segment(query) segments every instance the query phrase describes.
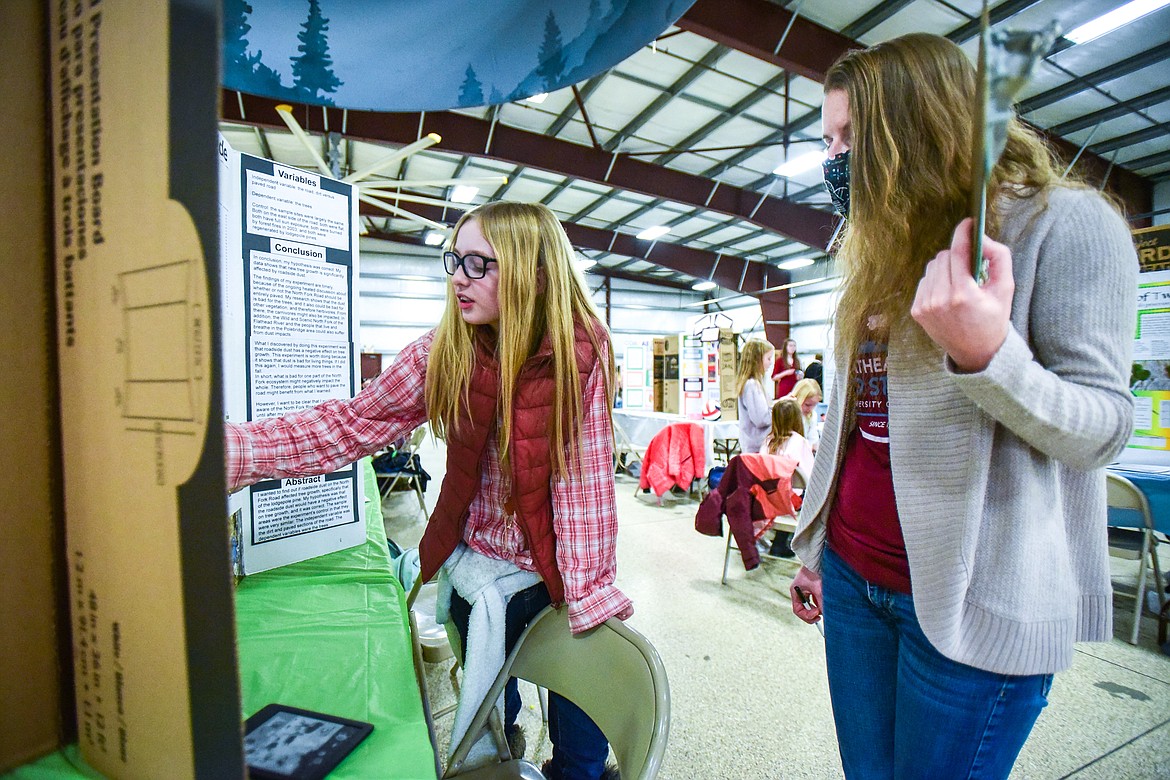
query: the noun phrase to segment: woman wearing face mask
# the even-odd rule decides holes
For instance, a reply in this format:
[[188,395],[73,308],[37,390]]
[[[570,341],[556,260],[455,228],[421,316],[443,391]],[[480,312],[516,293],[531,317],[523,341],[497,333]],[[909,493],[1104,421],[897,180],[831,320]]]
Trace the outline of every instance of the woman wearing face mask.
[[[616,616],[624,618],[632,614],[632,602],[615,586],[617,521],[614,489],[611,407],[613,367],[611,341],[592,304],[564,230],[549,209],[538,204],[499,202],[478,207],[459,220],[443,260],[449,279],[447,306],[438,326],[402,350],[393,364],[352,400],[328,401],[312,409],[280,418],[225,426],[228,485],[234,488],[264,479],[324,474],[375,451],[429,421],[435,434],[447,441],[447,475],[420,545],[421,579],[430,579],[441,568],[453,588],[449,608],[465,649],[463,694],[467,694],[478,657],[493,656],[502,663],[497,640],[507,654],[525,627],[547,604],[566,604],[571,631],[580,633]],[[549,732],[554,751],[543,771],[548,778],[599,778],[617,774],[605,765],[609,745],[597,726],[573,703],[550,691]],[[505,692],[504,722],[512,745],[521,701],[513,679]],[[452,751],[480,703],[463,695],[455,719]],[[470,621],[473,611],[501,602],[507,613]],[[469,623],[499,625],[501,636],[469,634]]]
[[847,778],[1006,777],[1046,700],[1053,673],[1069,667],[1075,642],[1110,640],[1112,608],[1107,547],[1104,467],[1123,448],[1131,429],[1133,408],[1128,382],[1135,309],[1136,257],[1124,221],[1095,190],[1063,180],[1041,140],[1013,119],[1006,150],[990,176],[986,283],[972,278],[970,200],[976,71],[960,49],[942,37],[915,34],[845,55],[827,73],[822,119],[829,157],[825,175],[835,206],[847,219],[837,258],[845,273],[835,322],[836,382],[793,546],[804,564],[794,581],[793,612],[810,623],[825,617],[827,671],[842,761]]

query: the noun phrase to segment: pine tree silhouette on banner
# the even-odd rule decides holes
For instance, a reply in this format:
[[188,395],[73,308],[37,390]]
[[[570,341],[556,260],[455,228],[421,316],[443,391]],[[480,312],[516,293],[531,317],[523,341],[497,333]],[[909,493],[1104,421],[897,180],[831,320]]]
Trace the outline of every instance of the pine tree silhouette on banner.
[[319,0],[309,0],[309,14],[296,38],[302,43],[296,48],[301,54],[291,58],[294,88],[308,99],[330,104],[334,101],[327,98],[324,93],[334,93],[343,82],[337,78],[332,69],[333,62],[329,52],[327,33],[329,20],[322,16]]
[[249,44],[246,35],[252,29],[246,18],[252,12],[252,7],[244,0],[223,0],[223,58],[225,71],[247,73],[252,70],[253,62],[248,56],[247,51]]
[[458,105],[466,107],[484,105],[484,96],[482,84],[478,79],[472,66],[469,64],[466,70],[466,77],[462,84],[459,94],[459,98]]
[[565,65],[563,50],[562,34],[553,11],[550,10],[546,18],[544,37],[538,56],[539,64],[536,71],[537,75],[543,80],[544,91],[549,92],[554,90],[559,84]]

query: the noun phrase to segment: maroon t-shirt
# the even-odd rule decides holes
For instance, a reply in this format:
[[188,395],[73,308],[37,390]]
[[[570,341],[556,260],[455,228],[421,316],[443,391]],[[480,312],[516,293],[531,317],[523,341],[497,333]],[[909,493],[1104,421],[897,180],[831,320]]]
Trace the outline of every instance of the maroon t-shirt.
[[849,434],[835,498],[828,522],[828,540],[831,548],[862,577],[873,584],[903,593],[911,593],[910,573],[896,505],[889,451],[886,358],[888,344],[868,341],[859,348],[855,368],[856,426]]

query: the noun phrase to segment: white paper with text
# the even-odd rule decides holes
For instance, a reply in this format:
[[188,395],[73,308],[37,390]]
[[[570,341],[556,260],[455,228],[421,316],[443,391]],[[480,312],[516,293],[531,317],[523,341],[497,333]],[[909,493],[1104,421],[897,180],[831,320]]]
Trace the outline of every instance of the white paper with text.
[[[306,409],[329,399],[353,397],[358,387],[356,190],[349,184],[233,151],[221,137],[221,219],[225,317],[225,410],[228,421],[260,420]],[[366,534],[360,469],[351,464],[330,474],[264,481],[230,496],[229,507],[234,549],[241,573],[251,574],[364,543]]]

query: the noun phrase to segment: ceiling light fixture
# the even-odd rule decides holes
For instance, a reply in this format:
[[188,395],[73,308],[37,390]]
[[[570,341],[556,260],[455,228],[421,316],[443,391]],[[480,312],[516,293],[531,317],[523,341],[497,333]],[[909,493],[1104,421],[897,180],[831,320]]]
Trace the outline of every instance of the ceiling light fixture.
[[704,280],[705,281],[697,281],[691,286],[694,291],[705,291],[715,289],[717,286],[716,282]]
[[795,258],[778,263],[777,267],[784,270],[791,270],[808,266],[813,265],[815,261],[811,258]]
[[467,204],[472,203],[479,190],[477,187],[466,185],[457,185],[452,188],[450,200],[454,202]]
[[577,262],[578,267],[581,271],[585,271],[596,265],[598,263],[595,259],[583,257],[578,257]]
[[1138,19],[1162,8],[1170,4],[1170,0],[1133,0],[1068,32],[1064,37],[1075,44],[1082,44],[1107,34]]
[[669,233],[671,228],[664,226],[653,226],[648,228],[647,228],[636,234],[636,238],[640,240],[654,240]]
[[539,93],[523,99],[525,102],[529,102],[535,104],[540,104],[544,102],[548,97],[548,93]]
[[429,246],[438,246],[444,243],[445,237],[442,233],[433,230],[427,232],[424,236],[424,243]]
[[817,150],[800,155],[785,162],[774,169],[773,173],[778,176],[791,177],[814,169],[820,166],[828,156],[824,150]]

